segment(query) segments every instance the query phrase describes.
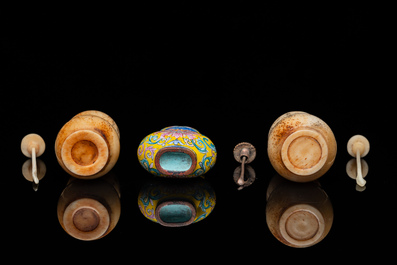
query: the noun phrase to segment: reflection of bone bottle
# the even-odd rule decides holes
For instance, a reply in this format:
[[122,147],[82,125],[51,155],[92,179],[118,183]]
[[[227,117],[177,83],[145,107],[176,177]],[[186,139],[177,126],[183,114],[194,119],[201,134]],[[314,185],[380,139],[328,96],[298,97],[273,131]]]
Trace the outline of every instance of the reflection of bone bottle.
[[323,121],[317,117],[304,112],[289,112],[279,117],[272,125],[268,135],[268,155],[271,163],[277,172],[282,176],[290,180],[298,182],[306,182],[314,180],[320,177],[329,170],[333,163],[336,155],[337,147],[335,138],[333,133],[329,126]]
[[60,196],[57,209],[59,222],[65,231],[70,235],[75,238],[86,241],[100,239],[112,231],[118,222],[120,215],[120,194],[117,179],[113,176],[109,174],[100,179],[86,181],[73,178],[70,179],[68,184]]
[[274,236],[281,242],[289,246],[299,248],[309,247],[318,243],[326,237],[331,228],[333,220],[333,208],[328,196],[320,186],[318,182],[300,183],[291,182],[281,178],[280,176],[276,176],[272,180],[268,188],[268,200],[266,208],[266,219],[268,227]]
[[55,150],[58,161],[64,170],[74,177],[88,179],[92,179],[105,175],[114,166],[118,159],[120,150],[120,132],[114,120],[105,113],[98,111],[86,111],[80,113],[74,117],[62,127],[57,136],[55,146]]

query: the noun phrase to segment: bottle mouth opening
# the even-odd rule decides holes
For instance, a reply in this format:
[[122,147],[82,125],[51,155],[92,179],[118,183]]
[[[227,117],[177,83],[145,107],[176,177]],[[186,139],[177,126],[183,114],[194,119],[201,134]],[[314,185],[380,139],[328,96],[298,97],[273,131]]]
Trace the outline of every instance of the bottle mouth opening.
[[327,144],[323,136],[318,132],[314,130],[310,130],[306,129],[297,131],[288,136],[284,142],[281,149],[281,158],[286,168],[291,172],[297,175],[307,176],[318,172],[324,165],[328,156],[328,149]]
[[192,173],[196,167],[197,160],[194,152],[186,148],[182,147],[165,147],[160,149],[157,154],[155,160],[155,164],[157,169],[163,174],[169,176],[186,176]]
[[90,176],[95,174],[102,170],[108,162],[109,154],[109,149],[107,143],[103,137],[94,131],[88,130],[79,130],[69,135],[65,140],[62,147],[61,157],[65,167],[73,173],[80,176]]

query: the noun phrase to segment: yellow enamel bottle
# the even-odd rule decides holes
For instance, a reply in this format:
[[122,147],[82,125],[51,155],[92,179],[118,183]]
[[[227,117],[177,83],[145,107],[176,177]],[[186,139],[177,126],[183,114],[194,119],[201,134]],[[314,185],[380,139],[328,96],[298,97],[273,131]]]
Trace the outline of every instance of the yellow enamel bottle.
[[201,176],[215,165],[217,154],[215,146],[209,138],[201,134],[196,130],[190,127],[184,126],[172,126],[162,129],[161,131],[155,132],[145,137],[141,142],[138,148],[137,154],[139,162],[146,170],[154,175],[163,177],[186,178]]

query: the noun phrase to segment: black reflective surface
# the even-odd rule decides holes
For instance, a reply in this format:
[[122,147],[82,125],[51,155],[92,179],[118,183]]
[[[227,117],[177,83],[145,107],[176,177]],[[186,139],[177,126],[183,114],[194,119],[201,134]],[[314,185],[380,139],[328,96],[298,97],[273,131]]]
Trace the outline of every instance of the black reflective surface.
[[[95,25],[88,18],[76,24],[59,21],[49,24],[44,21],[9,20],[8,31],[1,39],[3,60],[6,70],[2,85],[9,93],[3,97],[3,168],[7,168],[2,178],[4,211],[3,224],[7,249],[16,249],[33,257],[44,257],[52,246],[58,257],[67,259],[83,253],[92,258],[143,258],[155,262],[161,262],[187,252],[194,260],[205,261],[212,255],[221,258],[240,257],[249,262],[260,258],[264,261],[278,251],[285,254],[283,259],[306,257],[315,254],[325,258],[338,258],[337,253],[344,252],[358,260],[370,256],[381,259],[391,257],[395,232],[394,216],[396,180],[394,167],[391,93],[385,90],[381,70],[384,49],[371,9],[362,7],[343,8],[327,12],[298,11],[290,8],[268,8],[248,11],[220,12],[209,9],[187,10],[137,11],[109,24],[101,20]],[[266,222],[266,192],[271,179],[275,174],[266,154],[268,131],[274,120],[284,113],[293,110],[301,110],[320,117],[332,128],[338,144],[338,151],[334,166],[318,181],[331,200],[334,216],[329,234],[319,243],[306,249],[295,249],[280,243],[271,233]],[[53,147],[58,130],[75,114],[88,109],[97,109],[109,114],[121,129],[121,151],[119,160],[113,170],[120,184],[120,218],[113,230],[103,238],[88,242],[77,240],[66,233],[57,219],[57,203],[70,178],[57,163]],[[216,164],[205,176],[216,194],[216,204],[211,214],[199,222],[183,227],[164,227],[145,218],[138,208],[138,193],[150,175],[138,163],[136,153],[138,145],[144,136],[170,125],[188,125],[210,137],[219,152]],[[46,152],[39,158],[46,164],[46,173],[36,192],[22,174],[21,168],[26,159],[20,151],[20,142],[25,135],[32,132],[40,134],[46,142]],[[369,167],[365,192],[356,192],[356,183],[346,174],[346,165],[351,158],[346,149],[347,140],[355,134],[362,134],[370,140],[371,150],[365,159]],[[234,170],[239,164],[233,159],[233,147],[242,140],[252,143],[257,149],[256,159],[250,164],[256,173],[255,183],[239,191],[233,179]]]

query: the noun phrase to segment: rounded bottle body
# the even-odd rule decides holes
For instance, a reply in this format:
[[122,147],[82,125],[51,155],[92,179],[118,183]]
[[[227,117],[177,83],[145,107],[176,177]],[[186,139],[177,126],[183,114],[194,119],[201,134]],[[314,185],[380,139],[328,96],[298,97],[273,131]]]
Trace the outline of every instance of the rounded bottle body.
[[194,129],[186,126],[172,126],[164,128],[160,131],[152,133],[144,138],[139,145],[137,153],[139,162],[146,170],[154,175],[164,177],[189,178],[201,176],[214,166],[216,161],[217,153],[214,145],[211,140]]
[[116,124],[112,118],[103,112],[97,111],[86,111],[76,115],[62,127],[57,136],[55,144],[55,149],[57,160],[63,169],[72,176],[83,179],[92,179],[100,177],[107,173],[116,163],[118,159],[120,150],[120,133]]
[[280,175],[290,180],[298,182],[306,182],[314,180],[320,177],[327,172],[334,162],[337,150],[336,140],[332,131],[328,125],[319,118],[308,113],[294,111],[296,112],[289,112],[279,117],[272,125],[268,135],[268,154],[271,164]]

